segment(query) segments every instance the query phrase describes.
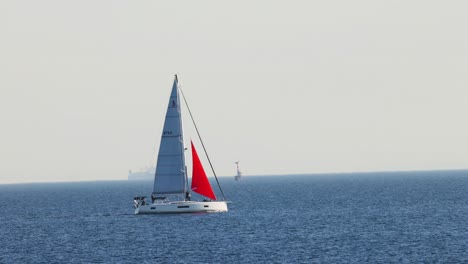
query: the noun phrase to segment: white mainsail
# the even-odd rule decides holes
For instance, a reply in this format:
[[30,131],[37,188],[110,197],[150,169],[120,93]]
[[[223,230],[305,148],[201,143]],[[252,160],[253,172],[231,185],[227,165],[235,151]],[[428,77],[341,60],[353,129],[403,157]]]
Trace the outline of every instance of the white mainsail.
[[181,113],[178,86],[178,79],[175,77],[170,98],[167,111],[163,130],[160,143],[160,147],[158,156],[153,189],[153,194],[183,194],[187,192],[183,136]]

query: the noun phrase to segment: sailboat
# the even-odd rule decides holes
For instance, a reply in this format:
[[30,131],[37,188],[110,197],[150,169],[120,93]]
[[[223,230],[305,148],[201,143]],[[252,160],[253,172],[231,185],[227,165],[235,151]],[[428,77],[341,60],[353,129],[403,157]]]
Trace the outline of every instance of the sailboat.
[[[182,91],[179,86],[177,75],[175,75],[174,81],[165,118],[164,126],[161,139],[153,185],[153,191],[151,195],[151,202],[147,202],[145,196],[138,196],[134,197],[135,214],[187,213],[208,212],[227,212],[227,203],[213,167],[207,153],[199,132]],[[181,94],[191,118],[219,188],[223,198],[222,200],[218,200],[208,179],[193,142],[191,142],[192,161],[193,163],[191,187],[189,191],[188,184],[187,168],[185,161],[185,149],[180,102],[180,94]],[[200,194],[204,199],[200,201],[192,200],[191,191]]]

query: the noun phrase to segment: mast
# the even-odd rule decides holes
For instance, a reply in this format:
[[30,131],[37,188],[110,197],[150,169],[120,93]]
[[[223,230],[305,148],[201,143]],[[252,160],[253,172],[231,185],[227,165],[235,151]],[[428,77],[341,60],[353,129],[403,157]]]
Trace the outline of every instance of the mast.
[[[181,135],[180,139],[182,143],[183,161],[184,166],[185,184],[184,190],[185,194],[185,198],[188,200],[190,200],[190,196],[188,182],[187,168],[185,160],[185,151],[187,148],[185,147],[183,123],[182,112],[179,105],[180,117],[180,123]],[[175,80],[177,87],[177,94],[179,94],[180,89],[178,83],[178,77],[176,73],[175,76]],[[178,96],[179,104],[180,106],[180,101],[179,97],[181,96]]]
[[226,200],[225,197],[224,193],[220,185],[219,181],[215,172],[212,164],[200,134],[195,122],[195,121],[189,107],[188,103],[182,90],[182,89],[179,88],[188,111],[191,118],[192,122],[193,123],[199,139],[201,143],[206,156],[209,163],[214,176],[223,198],[223,200]]

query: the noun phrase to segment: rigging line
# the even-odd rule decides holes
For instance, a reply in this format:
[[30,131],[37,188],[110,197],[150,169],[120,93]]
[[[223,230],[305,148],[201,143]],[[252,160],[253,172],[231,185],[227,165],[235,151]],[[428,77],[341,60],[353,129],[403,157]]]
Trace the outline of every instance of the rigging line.
[[224,202],[226,200],[225,197],[224,193],[220,185],[219,181],[215,172],[213,166],[209,157],[202,139],[198,129],[196,125],[195,121],[191,112],[188,103],[182,90],[178,85],[178,89],[179,89],[181,93],[188,111],[190,115],[192,121],[196,130],[197,134],[199,138],[203,148],[206,156],[211,168],[217,183],[223,197]]

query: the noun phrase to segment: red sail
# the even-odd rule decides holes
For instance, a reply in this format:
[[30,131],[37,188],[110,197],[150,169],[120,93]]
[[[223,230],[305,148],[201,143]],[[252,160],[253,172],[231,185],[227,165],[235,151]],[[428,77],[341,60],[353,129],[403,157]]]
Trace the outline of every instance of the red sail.
[[193,169],[192,177],[191,190],[195,192],[209,198],[216,201],[216,197],[212,189],[207,177],[194,146],[193,142],[191,142],[192,153]]

